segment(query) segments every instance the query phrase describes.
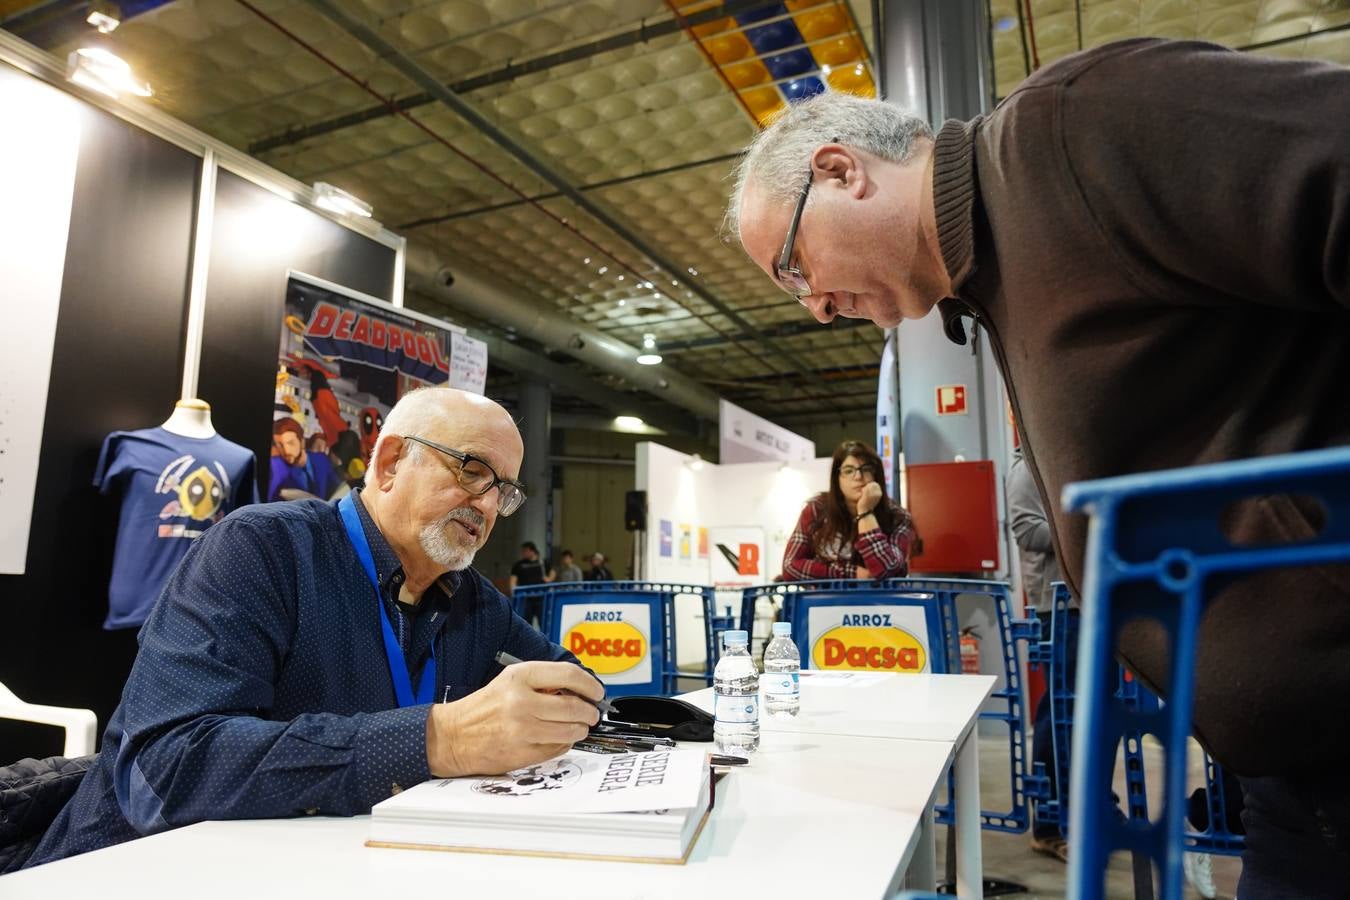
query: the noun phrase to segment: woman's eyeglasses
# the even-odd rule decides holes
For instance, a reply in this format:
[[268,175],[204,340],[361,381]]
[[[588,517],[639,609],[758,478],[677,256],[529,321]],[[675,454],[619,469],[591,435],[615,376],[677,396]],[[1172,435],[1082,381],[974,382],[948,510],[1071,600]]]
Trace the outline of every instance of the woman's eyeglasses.
[[856,466],[852,465],[843,465],[839,471],[839,477],[852,479],[856,476],[860,476],[865,480],[876,480],[876,472],[875,468],[869,465]]

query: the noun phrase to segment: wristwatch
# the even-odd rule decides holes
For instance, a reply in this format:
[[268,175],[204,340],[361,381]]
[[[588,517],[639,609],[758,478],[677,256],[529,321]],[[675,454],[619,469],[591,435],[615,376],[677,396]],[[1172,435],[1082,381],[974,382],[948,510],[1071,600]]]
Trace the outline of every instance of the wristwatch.
[[860,514],[855,516],[854,521],[856,523],[860,521],[863,518],[870,515],[874,515],[876,509]]

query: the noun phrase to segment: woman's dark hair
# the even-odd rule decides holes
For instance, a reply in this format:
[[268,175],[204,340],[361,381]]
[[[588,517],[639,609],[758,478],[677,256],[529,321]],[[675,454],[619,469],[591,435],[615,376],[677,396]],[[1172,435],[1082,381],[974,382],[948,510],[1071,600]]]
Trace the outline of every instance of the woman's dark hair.
[[859,460],[863,466],[871,467],[876,481],[882,485],[883,497],[874,510],[881,531],[889,536],[898,524],[890,502],[884,494],[885,484],[881,459],[868,444],[846,439],[834,452],[830,472],[830,485],[828,491],[816,496],[815,500],[822,508],[823,514],[815,519],[809,536],[817,555],[822,556],[841,546],[850,546],[856,534],[855,511],[849,508],[839,487],[840,471],[846,458],[851,456]]

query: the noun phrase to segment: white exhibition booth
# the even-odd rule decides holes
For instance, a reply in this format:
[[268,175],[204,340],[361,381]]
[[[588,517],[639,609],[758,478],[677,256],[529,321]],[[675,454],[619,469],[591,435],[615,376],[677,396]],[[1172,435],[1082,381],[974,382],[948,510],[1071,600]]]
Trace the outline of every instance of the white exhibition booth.
[[[716,464],[648,441],[636,446],[636,488],[647,493],[647,531],[640,534],[638,578],[648,581],[713,585],[720,588],[717,604],[720,612],[730,602],[738,611],[741,587],[770,582],[780,573],[784,549],[806,500],[828,486],[830,457],[803,460]],[[700,668],[704,658],[699,607],[691,600],[677,603],[677,661],[681,668]]]

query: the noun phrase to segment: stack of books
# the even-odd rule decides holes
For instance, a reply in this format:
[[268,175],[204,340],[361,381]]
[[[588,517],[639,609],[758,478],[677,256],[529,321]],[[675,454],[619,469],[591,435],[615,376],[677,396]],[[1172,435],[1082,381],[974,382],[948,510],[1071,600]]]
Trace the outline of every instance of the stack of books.
[[685,862],[713,804],[712,777],[705,750],[662,748],[652,752],[601,755],[574,750],[548,761],[503,775],[429,780],[374,806],[368,846],[575,857],[679,864]]

